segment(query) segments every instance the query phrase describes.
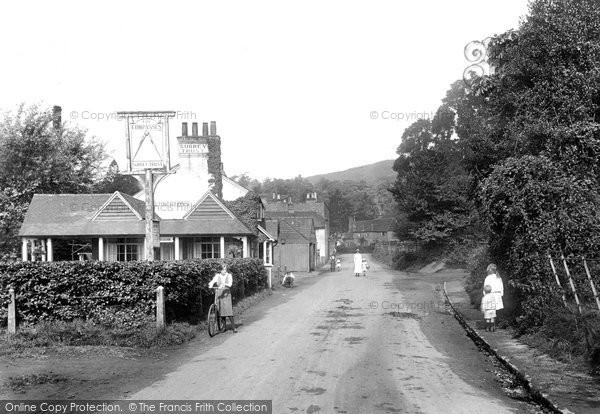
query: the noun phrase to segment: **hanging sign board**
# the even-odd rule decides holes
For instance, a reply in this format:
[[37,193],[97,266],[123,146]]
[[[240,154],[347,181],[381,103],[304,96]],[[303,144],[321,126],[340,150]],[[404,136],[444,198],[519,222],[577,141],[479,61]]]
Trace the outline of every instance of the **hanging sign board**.
[[147,170],[158,170],[167,172],[171,171],[170,158],[169,125],[168,120],[176,114],[172,111],[153,111],[145,112],[139,111],[135,112],[117,112],[121,119],[126,119],[126,147],[127,161],[126,172],[136,174],[140,174]]

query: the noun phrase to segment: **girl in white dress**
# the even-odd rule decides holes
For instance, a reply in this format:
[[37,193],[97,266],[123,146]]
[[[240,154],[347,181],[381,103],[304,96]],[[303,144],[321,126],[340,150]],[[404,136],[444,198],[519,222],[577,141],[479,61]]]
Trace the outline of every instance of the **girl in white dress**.
[[[483,286],[489,285],[491,289],[491,293],[494,297],[496,305],[496,311],[503,309],[503,299],[502,299],[504,292],[503,284],[502,280],[497,271],[497,268],[495,264],[490,264],[487,268],[487,275],[484,282]],[[484,290],[483,295],[487,294]]]

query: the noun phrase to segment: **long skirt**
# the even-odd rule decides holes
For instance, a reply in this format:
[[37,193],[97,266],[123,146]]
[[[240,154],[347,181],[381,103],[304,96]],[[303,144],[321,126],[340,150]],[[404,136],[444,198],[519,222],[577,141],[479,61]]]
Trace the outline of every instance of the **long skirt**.
[[493,295],[495,300],[496,306],[495,310],[500,310],[504,308],[503,303],[502,295],[498,292],[494,292],[492,293]]
[[233,316],[232,302],[231,293],[229,288],[222,289],[217,289],[217,304],[219,311],[220,317],[226,317]]

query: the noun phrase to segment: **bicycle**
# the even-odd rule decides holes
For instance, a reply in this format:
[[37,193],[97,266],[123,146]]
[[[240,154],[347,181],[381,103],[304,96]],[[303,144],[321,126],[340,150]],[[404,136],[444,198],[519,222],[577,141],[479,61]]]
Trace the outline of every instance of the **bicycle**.
[[217,293],[218,295],[218,287],[212,287],[211,289],[215,290],[215,296],[214,303],[210,306],[207,317],[208,333],[211,338],[219,332],[224,332],[225,326],[225,318],[220,316]]

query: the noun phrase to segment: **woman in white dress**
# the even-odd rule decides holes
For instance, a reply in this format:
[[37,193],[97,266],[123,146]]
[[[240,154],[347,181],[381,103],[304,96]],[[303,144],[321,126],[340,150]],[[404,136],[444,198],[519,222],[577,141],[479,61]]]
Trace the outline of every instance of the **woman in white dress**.
[[362,256],[359,251],[359,249],[356,249],[356,253],[355,253],[353,258],[354,264],[354,276],[359,277],[362,272]]
[[[504,293],[503,282],[497,271],[497,268],[495,264],[490,264],[487,268],[487,275],[483,284],[484,286],[489,285],[491,288],[491,294],[494,296],[496,305],[496,310],[503,309],[503,302],[502,298]],[[483,291],[484,296],[485,295],[486,291]]]

